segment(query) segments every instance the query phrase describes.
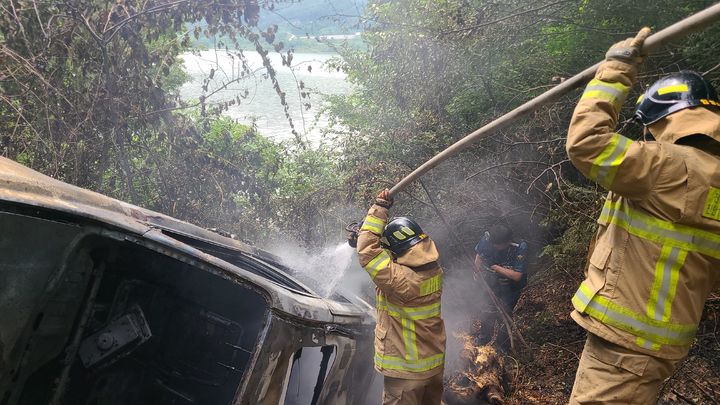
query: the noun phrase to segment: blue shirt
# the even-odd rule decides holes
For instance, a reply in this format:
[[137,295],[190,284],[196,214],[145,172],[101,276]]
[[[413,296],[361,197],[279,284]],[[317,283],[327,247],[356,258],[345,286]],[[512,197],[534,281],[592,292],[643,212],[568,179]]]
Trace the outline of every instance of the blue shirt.
[[527,269],[527,257],[528,245],[524,240],[517,243],[514,242],[506,249],[499,251],[495,249],[490,241],[490,235],[486,231],[484,235],[475,247],[475,251],[483,260],[484,264],[488,266],[497,265],[525,274]]

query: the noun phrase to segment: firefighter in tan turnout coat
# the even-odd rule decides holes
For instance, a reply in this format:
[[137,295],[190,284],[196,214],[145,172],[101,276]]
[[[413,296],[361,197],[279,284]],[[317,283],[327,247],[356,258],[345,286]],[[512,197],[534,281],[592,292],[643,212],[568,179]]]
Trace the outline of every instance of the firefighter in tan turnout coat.
[[445,343],[446,338],[443,321],[440,316],[443,272],[438,263],[439,255],[434,243],[415,222],[407,218],[395,218],[386,225],[392,200],[388,191],[384,190],[370,209],[361,227],[357,243],[360,264],[366,270],[376,286],[377,323],[375,331],[375,367],[384,377],[383,404],[405,404],[440,405],[442,396]]
[[575,110],[569,129],[567,151],[572,162],[583,174],[610,191],[598,220],[599,228],[585,278],[572,299],[574,320],[589,332],[570,399],[570,404],[655,404],[660,384],[687,354],[696,333],[705,301],[720,280],[720,113],[717,95],[711,85],[696,72],[680,72],[659,80],[638,100],[636,116],[645,127],[644,141],[635,141],[615,132],[619,110],[636,78],[642,44],[649,31],[644,30],[635,38],[614,45],[583,94]]

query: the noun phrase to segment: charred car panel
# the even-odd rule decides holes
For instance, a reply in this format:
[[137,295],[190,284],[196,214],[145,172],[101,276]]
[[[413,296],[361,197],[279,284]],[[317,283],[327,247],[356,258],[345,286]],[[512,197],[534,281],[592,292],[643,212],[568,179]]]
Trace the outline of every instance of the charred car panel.
[[0,381],[0,405],[51,404],[363,404],[374,375],[372,368],[372,318],[368,304],[352,300],[325,300],[282,271],[277,259],[262,251],[183,222],[57,181],[0,157]]

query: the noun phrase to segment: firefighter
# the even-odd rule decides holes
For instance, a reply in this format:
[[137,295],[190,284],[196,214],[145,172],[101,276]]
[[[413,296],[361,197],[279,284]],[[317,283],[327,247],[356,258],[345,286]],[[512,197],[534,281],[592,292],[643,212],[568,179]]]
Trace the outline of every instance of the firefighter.
[[366,270],[376,286],[377,323],[375,330],[375,367],[384,377],[383,405],[439,405],[442,398],[445,343],[446,339],[444,325],[440,312],[443,272],[438,263],[439,255],[434,243],[413,220],[404,217],[394,218],[388,223],[388,210],[394,203],[387,189],[381,192],[362,223],[357,240],[357,249],[361,266]]
[[[527,243],[523,241],[513,242],[513,233],[510,228],[502,224],[496,224],[486,231],[476,246],[474,265],[476,273],[483,277],[489,287],[500,301],[506,313],[511,314],[519,298],[521,292],[526,282]],[[475,344],[485,345],[492,342],[494,337],[498,348],[506,352],[510,349],[510,343],[506,328],[503,327],[500,314],[494,305],[489,305],[488,310],[483,312],[480,330],[476,333]]]
[[526,266],[528,245],[525,241],[513,242],[513,233],[510,228],[502,224],[496,224],[486,231],[481,239],[475,247],[475,270],[483,274],[488,285],[503,303],[507,312],[512,313],[521,293],[522,289],[526,283]]
[[572,163],[587,177],[609,190],[600,216],[596,240],[583,281],[572,299],[572,318],[588,332],[570,400],[570,404],[655,404],[661,383],[687,354],[697,330],[705,300],[720,280],[720,116],[719,102],[715,89],[700,75],[693,72],[680,72],[661,79],[651,86],[637,102],[636,116],[644,127],[644,139],[635,141],[615,132],[619,111],[636,79],[642,44],[649,31],[645,28],[637,37],[613,45],[580,99],[570,124],[566,148]]

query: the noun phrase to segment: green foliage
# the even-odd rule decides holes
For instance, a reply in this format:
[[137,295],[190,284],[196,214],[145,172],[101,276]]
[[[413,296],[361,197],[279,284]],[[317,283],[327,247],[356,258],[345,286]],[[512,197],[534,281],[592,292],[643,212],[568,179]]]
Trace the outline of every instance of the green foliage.
[[[10,0],[17,13],[0,4],[0,153],[63,180],[207,226],[225,228],[257,242],[281,233],[315,245],[340,236],[341,224],[358,217],[379,188],[392,185],[404,175],[458,139],[600,59],[609,45],[647,24],[659,29],[712,3],[622,0],[613,2],[572,1],[539,3],[530,1],[432,0],[355,1],[304,0],[300,7],[284,1],[263,3],[269,10],[261,11],[252,0],[213,2],[194,0],[171,6],[164,1],[73,0],[59,3]],[[552,243],[544,252],[562,270],[579,267],[603,191],[583,179],[565,159],[564,137],[577,93],[547,107],[522,123],[501,132],[439,167],[398,198],[397,214],[411,214],[459,254],[465,254],[484,229],[497,221],[512,224],[518,235],[538,244]],[[362,38],[330,45],[342,53],[333,66],[343,69],[354,86],[350,95],[329,97],[327,109],[332,126],[321,144],[312,146],[299,141],[280,143],[270,141],[254,129],[220,116],[233,102],[211,104],[208,76],[203,94],[196,103],[179,100],[178,90],[187,78],[177,57],[194,41],[221,48],[243,61],[232,48],[256,49],[265,59],[268,79],[276,83],[265,47],[275,47],[288,62],[292,47],[315,51],[326,45],[312,36],[364,31]],[[640,88],[664,73],[683,68],[710,70],[709,78],[717,80],[716,60],[706,57],[719,47],[720,29],[715,27],[649,57]],[[461,242],[450,238],[446,224],[465,237]],[[249,71],[249,65],[241,63],[238,83]],[[287,95],[278,85],[274,86],[282,104]],[[363,13],[357,20],[336,15]],[[633,107],[628,104],[622,112],[626,117]]]
[[[178,56],[188,48],[191,38],[222,36],[228,45],[250,44],[263,56],[268,79],[275,82],[273,67],[262,44],[273,45],[276,28],[256,29],[260,9],[254,0],[229,0],[218,3],[199,0],[180,2],[120,0],[74,0],[59,3],[11,0],[0,7],[0,153],[57,178],[200,224],[231,229],[251,240],[277,233],[278,218],[287,217],[289,202],[276,196],[302,193],[302,185],[292,167],[299,158],[293,150],[312,151],[302,145],[282,145],[269,141],[252,128],[218,116],[228,105],[209,105],[204,96],[187,112],[192,105],[179,99],[178,90],[188,78]],[[248,69],[242,54],[235,54],[246,73]],[[282,1],[263,2],[264,7],[273,7]],[[276,85],[276,90],[284,102],[284,91]]]
[[544,220],[543,225],[557,230],[560,235],[542,249],[540,256],[551,257],[551,269],[579,275],[576,271],[578,267],[583,265],[586,257],[591,240],[597,229],[596,219],[602,205],[604,195],[595,189],[573,186],[565,190],[565,194],[568,199],[568,207],[562,210],[552,210]]
[[[355,86],[351,95],[331,99],[330,113],[343,131],[344,162],[354,173],[350,177],[365,194],[397,179],[461,137],[600,60],[611,44],[632,34],[646,24],[659,29],[712,4],[708,1],[690,2],[621,0],[613,2],[533,2],[525,0],[494,2],[479,0],[412,0],[376,1],[367,4],[366,18],[372,22],[364,35],[368,51],[343,51],[343,67]],[[500,132],[429,173],[422,181],[431,193],[427,197],[422,189],[412,189],[413,199],[401,198],[400,209],[412,213],[444,234],[446,229],[431,202],[431,197],[457,235],[472,235],[464,248],[466,253],[481,232],[496,221],[510,223],[519,235],[540,245],[551,244],[543,253],[554,260],[555,267],[570,271],[581,267],[595,220],[595,212],[604,192],[582,178],[567,161],[563,142],[577,93],[547,107],[521,123]],[[649,57],[639,88],[668,72],[684,68],[709,69],[717,64],[702,49],[716,49],[719,30],[712,29]],[[622,114],[633,112],[629,102]],[[636,127],[623,128],[631,136]]]
[[[23,156],[29,165],[78,185],[97,189],[106,170],[122,173],[131,202],[139,202],[143,199],[133,187],[136,175],[145,174],[144,169],[135,167],[130,151],[141,141],[164,138],[177,131],[171,110],[183,107],[175,94],[186,78],[177,56],[187,49],[191,37],[223,35],[235,42],[242,38],[249,41],[262,51],[260,40],[271,44],[270,31],[255,29],[260,9],[256,2],[248,0],[227,0],[220,4],[198,0],[180,2],[120,0],[75,0],[63,2],[37,2],[29,0],[11,0],[1,5],[0,26],[0,126],[3,130],[0,146],[5,156]],[[202,20],[207,23],[203,30],[186,31],[185,26]],[[273,68],[268,66],[268,77],[274,78]],[[200,100],[201,111],[206,112],[204,100]]]

